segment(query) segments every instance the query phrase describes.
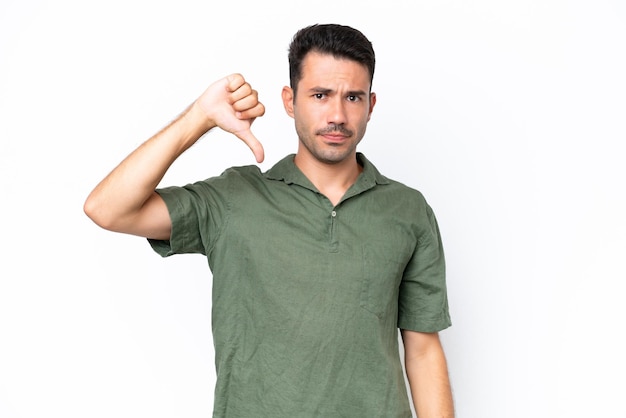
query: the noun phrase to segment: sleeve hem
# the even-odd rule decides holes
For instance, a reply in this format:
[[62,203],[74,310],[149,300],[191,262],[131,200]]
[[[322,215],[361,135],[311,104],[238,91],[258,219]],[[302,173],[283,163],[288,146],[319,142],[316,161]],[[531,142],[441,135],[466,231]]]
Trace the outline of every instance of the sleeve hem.
[[423,319],[407,318],[398,318],[398,329],[404,329],[419,332],[431,333],[438,332],[450,327],[452,324],[450,319],[448,315],[444,315],[441,319],[429,321]]

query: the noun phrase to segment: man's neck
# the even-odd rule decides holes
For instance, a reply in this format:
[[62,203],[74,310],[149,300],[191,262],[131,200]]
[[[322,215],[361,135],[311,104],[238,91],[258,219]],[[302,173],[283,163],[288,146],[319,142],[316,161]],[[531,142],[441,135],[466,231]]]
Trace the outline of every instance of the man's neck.
[[300,170],[313,184],[317,189],[329,199],[334,207],[338,204],[347,191],[356,181],[363,169],[357,162],[356,155],[341,162],[334,164],[330,164],[322,162],[314,158],[298,153],[294,159],[294,163]]

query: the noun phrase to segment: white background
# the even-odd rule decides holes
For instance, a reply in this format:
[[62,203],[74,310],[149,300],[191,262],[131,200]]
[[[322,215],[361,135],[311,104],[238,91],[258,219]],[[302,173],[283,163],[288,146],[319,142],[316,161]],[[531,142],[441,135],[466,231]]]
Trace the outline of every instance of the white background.
[[[620,0],[432,1],[212,1],[1,1],[0,6],[0,336],[0,418],[210,417],[214,376],[210,318],[210,271],[201,256],[157,257],[143,239],[102,231],[85,217],[81,207],[90,189],[129,152],[179,114],[209,83],[232,72],[242,72],[259,92],[268,112],[252,128],[267,150],[263,170],[297,147],[292,122],[283,112],[279,92],[288,81],[286,49],[295,30],[312,23],[343,23],[359,28],[374,42],[378,63],[374,83],[378,103],[361,149],[386,175],[422,190],[438,215],[446,249],[453,327],[441,333],[448,357],[458,418],[560,417],[626,417],[625,391],[624,292],[626,240],[625,151],[626,127],[626,3]],[[254,163],[252,153],[239,141],[218,131],[211,133],[176,162],[162,184],[182,184],[221,173],[227,166]]]

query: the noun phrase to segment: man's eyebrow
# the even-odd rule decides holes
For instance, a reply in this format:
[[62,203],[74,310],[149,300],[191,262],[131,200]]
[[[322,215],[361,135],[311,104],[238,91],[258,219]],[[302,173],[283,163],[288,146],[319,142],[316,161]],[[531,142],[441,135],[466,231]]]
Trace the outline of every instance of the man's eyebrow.
[[[328,88],[318,87],[314,87],[309,90],[311,93],[318,94],[329,94],[333,92],[333,90]],[[362,90],[356,90],[354,91],[348,91],[346,95],[349,96],[364,96],[368,93]]]
[[309,90],[309,91],[313,93],[328,94],[332,92],[334,90],[327,88],[318,87],[314,87]]
[[368,93],[362,90],[357,90],[355,91],[350,91],[346,94],[348,95],[353,96],[364,96]]

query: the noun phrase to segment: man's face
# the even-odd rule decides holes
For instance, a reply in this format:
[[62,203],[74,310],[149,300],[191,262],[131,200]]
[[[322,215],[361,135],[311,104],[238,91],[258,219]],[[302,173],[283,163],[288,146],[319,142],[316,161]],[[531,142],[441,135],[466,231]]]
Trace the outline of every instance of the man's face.
[[375,94],[370,92],[370,76],[366,67],[354,61],[336,58],[331,55],[311,52],[303,59],[302,76],[297,87],[297,97],[293,98],[293,90],[287,87],[283,88],[283,100],[287,113],[294,118],[299,141],[298,156],[307,159],[313,159],[326,164],[337,164],[355,158],[356,147],[364,135],[376,100]]

